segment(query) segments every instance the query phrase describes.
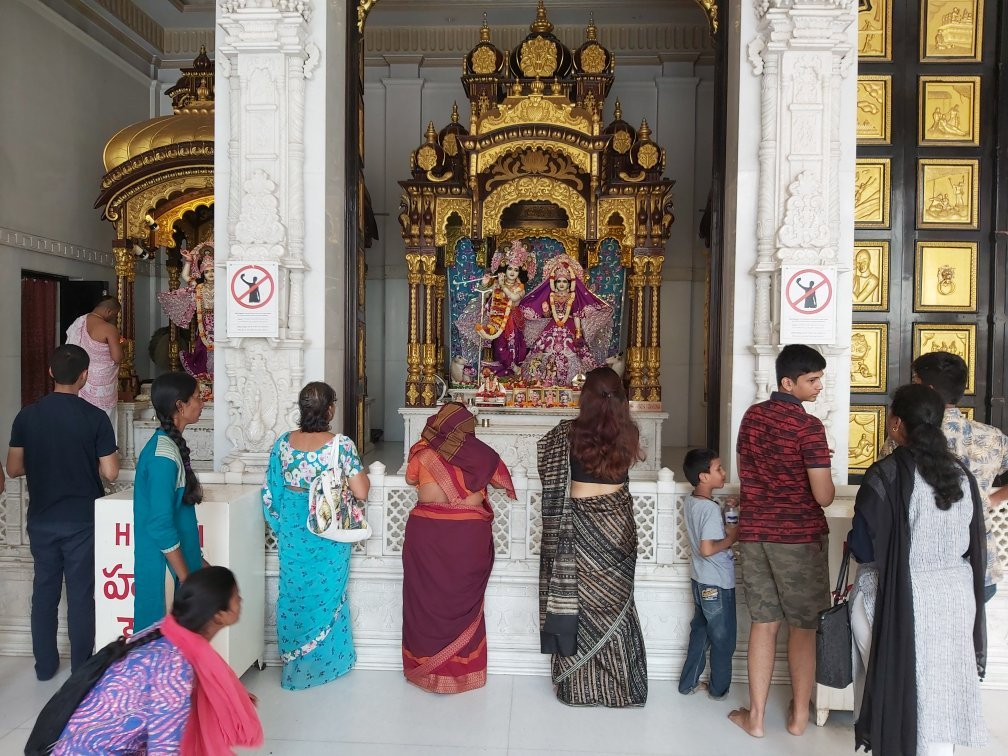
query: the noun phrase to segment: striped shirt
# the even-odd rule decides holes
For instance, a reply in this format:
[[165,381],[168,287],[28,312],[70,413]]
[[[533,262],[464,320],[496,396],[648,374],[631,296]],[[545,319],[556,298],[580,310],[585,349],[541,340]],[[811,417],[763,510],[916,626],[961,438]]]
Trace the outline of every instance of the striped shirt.
[[787,393],[773,391],[770,400],[751,406],[746,412],[740,425],[737,441],[738,466],[741,483],[740,496],[740,541],[791,543],[817,542],[828,530],[823,510],[814,498],[806,469],[811,468],[829,468],[831,463],[824,426],[818,418],[806,412],[799,400]]

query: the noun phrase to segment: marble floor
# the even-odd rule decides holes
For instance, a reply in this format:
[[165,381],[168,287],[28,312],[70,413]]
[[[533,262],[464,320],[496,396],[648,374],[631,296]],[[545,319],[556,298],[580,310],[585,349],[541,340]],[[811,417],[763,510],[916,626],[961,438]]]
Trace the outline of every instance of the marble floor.
[[[378,756],[401,754],[412,756],[469,756],[481,753],[496,756],[552,756],[620,754],[660,754],[668,756],[779,756],[783,754],[829,756],[852,753],[851,714],[834,713],[822,729],[811,724],[803,738],[787,735],[783,719],[789,691],[780,685],[773,688],[765,738],[754,741],[728,722],[725,714],[744,700],[746,687],[736,683],[725,701],[715,702],[702,695],[680,696],[670,681],[652,681],[647,707],[629,710],[571,709],[557,702],[545,677],[491,675],[486,688],[458,696],[437,696],[408,685],[398,672],[358,671],[313,691],[289,692],[279,688],[279,669],[271,666],[264,671],[250,670],[242,679],[258,699],[267,741],[257,753],[290,756]],[[66,678],[65,670],[47,683],[36,682],[29,659],[0,657],[0,756],[20,754],[39,709]],[[959,749],[958,756],[1008,754],[1008,691],[989,691],[983,693],[986,718],[991,731],[991,744],[984,750]]]

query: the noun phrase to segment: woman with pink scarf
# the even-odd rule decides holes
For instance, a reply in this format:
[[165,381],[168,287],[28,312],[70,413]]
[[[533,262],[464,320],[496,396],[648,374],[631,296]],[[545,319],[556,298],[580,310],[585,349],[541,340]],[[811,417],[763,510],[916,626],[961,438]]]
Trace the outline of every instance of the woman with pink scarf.
[[124,655],[109,667],[74,712],[52,752],[56,755],[170,753],[198,756],[230,754],[233,746],[255,747],[262,744],[263,733],[253,700],[232,670],[209,644],[218,631],[239,621],[241,599],[233,573],[225,567],[211,566],[192,572],[176,592],[171,613],[150,629],[132,639],[124,648]]

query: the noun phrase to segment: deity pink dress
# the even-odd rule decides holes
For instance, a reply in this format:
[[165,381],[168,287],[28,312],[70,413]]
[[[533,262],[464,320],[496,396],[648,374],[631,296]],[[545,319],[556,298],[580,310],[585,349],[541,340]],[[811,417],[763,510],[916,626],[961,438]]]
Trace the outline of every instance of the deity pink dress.
[[[534,385],[557,386],[570,386],[575,376],[604,364],[613,326],[613,312],[611,306],[586,288],[582,279],[583,271],[580,265],[566,255],[559,255],[544,266],[545,280],[522,300],[521,309],[525,319],[525,338],[530,347],[521,373],[526,382]],[[570,281],[570,290],[566,293],[556,290],[555,282],[558,276]]]
[[82,315],[73,322],[67,330],[67,343],[79,346],[87,352],[90,359],[87,382],[80,392],[80,397],[111,415],[117,404],[118,394],[117,382],[118,376],[118,364],[112,360],[108,344],[94,339],[87,333],[87,315]]

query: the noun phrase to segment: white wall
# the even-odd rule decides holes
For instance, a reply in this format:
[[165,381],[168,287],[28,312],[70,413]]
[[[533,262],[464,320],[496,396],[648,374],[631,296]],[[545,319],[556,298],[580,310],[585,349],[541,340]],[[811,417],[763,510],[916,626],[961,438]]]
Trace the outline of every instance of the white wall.
[[[697,229],[710,186],[712,161],[713,67],[682,63],[620,63],[606,109],[606,122],[611,121],[614,102],[620,99],[624,119],[636,126],[646,117],[655,139],[666,149],[667,176],[675,180],[676,219],[666,253],[662,299],[662,388],[667,403],[675,402],[676,416],[666,424],[662,437],[665,447],[704,444],[706,407],[703,403],[704,330],[703,319],[705,257]],[[462,123],[468,123],[469,105],[460,81],[458,65],[425,65],[417,55],[385,56],[385,65],[368,65],[365,84],[365,172],[381,236],[368,252],[367,319],[367,369],[370,395],[375,398],[371,426],[383,428],[385,441],[402,441],[403,424],[397,410],[404,402],[408,291],[402,238],[397,218],[401,189],[397,182],[408,177],[410,152],[420,144],[429,120],[439,129],[449,122],[453,102],[458,102]]]
[[[3,273],[0,277],[0,296],[8,305],[0,334],[0,432],[6,433],[20,405],[20,270],[25,269],[78,279],[115,281],[108,254],[115,231],[93,207],[104,171],[101,152],[110,136],[122,127],[150,117],[150,81],[36,0],[4,0],[0,5],[0,92],[0,177],[0,257]],[[137,334],[150,333],[149,279],[137,275]],[[139,372],[146,373],[146,339],[141,335],[137,348]]]

